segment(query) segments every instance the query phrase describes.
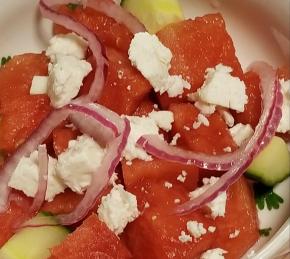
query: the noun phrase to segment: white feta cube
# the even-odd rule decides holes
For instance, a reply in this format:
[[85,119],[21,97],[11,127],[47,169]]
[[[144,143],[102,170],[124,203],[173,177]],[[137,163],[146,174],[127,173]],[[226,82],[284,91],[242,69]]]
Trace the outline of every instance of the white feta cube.
[[246,87],[243,81],[236,77],[231,76],[232,68],[219,64],[214,68],[210,68],[206,70],[207,73],[205,77],[205,81],[202,87],[198,91],[198,95],[201,100],[207,103],[217,105],[235,110],[239,112],[243,112],[245,104],[247,104],[248,100],[246,93]]
[[86,135],[83,135],[74,140],[69,141],[68,149],[59,155],[57,164],[56,168],[57,174],[69,188],[75,192],[82,194],[87,188],[91,183],[92,175],[95,174],[97,169],[101,164],[107,150],[103,148],[96,142],[90,137]]
[[158,127],[166,131],[167,132],[171,130],[172,128],[172,124],[174,121],[174,117],[172,112],[170,111],[152,111],[149,115],[150,118],[154,120]]
[[181,231],[181,233],[179,237],[178,236],[179,241],[183,243],[192,242],[192,237],[189,235],[184,232],[186,231]]
[[191,235],[192,236],[197,239],[201,237],[203,235],[207,233],[207,230],[204,228],[203,223],[200,223],[196,221],[188,221],[187,224],[187,229],[188,231]]
[[254,131],[251,126],[252,125],[246,124],[248,125],[241,124],[243,123],[238,123],[233,127],[229,129],[230,131],[230,133],[233,138],[233,139],[238,146],[240,146],[244,143],[251,138],[254,133]]
[[124,186],[120,185],[115,185],[109,194],[101,198],[101,203],[97,211],[99,219],[107,225],[109,229],[113,231],[117,234],[121,234],[128,223],[134,221],[140,214],[137,207],[137,201],[136,196],[124,190]]
[[224,256],[222,256],[228,252],[220,248],[214,248],[216,249],[212,249],[208,250],[201,255],[200,259],[224,259]]
[[[26,196],[30,197],[34,197],[38,189],[39,174],[38,159],[38,151],[33,151],[29,157],[23,157],[19,162],[17,166],[12,175],[8,185],[10,187],[24,192]],[[47,192],[46,193],[45,200],[52,201],[57,194],[64,192],[66,187],[64,183],[57,177],[55,169],[57,161],[53,158],[49,156],[48,167]]]
[[74,33],[70,33],[66,34],[60,34],[56,35],[50,39],[49,44],[49,46],[46,51],[46,55],[49,57],[52,62],[56,62],[57,56],[58,55],[74,56],[75,58],[80,59],[84,59],[86,56],[86,52],[88,47],[88,43],[83,38],[79,36]]
[[48,76],[34,76],[32,80],[32,83],[30,89],[30,95],[46,94],[47,93],[48,83]]
[[152,35],[146,32],[135,33],[133,40],[131,42],[130,47],[128,52],[132,65],[135,66],[150,83],[154,89],[155,92],[159,92],[161,94],[167,92],[170,97],[175,97],[182,94],[185,89],[190,89],[190,84],[186,81],[179,75],[169,75],[170,64],[172,57],[171,51],[160,42],[156,35]]
[[91,64],[83,60],[80,60],[72,56],[57,55],[55,63],[49,65],[48,93],[52,104],[55,108],[59,108],[69,103],[72,99],[78,95],[83,80],[88,74],[92,69]]

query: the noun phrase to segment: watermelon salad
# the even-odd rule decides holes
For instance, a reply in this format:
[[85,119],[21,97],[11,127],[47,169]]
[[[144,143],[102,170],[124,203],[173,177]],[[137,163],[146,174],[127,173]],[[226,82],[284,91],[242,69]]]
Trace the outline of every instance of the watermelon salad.
[[[2,59],[0,70],[0,159],[0,258],[30,259],[149,258],[241,258],[258,240],[261,235],[253,186],[257,184],[271,188],[289,176],[289,153],[288,149],[290,122],[289,68],[285,66],[275,68],[263,62],[253,62],[246,71],[242,70],[224,20],[220,13],[209,14],[193,19],[184,19],[178,1],[169,0],[165,8],[161,1],[137,1],[125,0],[120,3],[109,0],[68,1],[64,0],[40,0],[39,7],[42,16],[53,21],[53,33],[46,50],[38,54],[28,53]],[[271,199],[266,200],[268,207],[278,208],[283,199],[271,191]],[[144,15],[148,8],[150,16]],[[164,15],[164,19],[155,19]]]

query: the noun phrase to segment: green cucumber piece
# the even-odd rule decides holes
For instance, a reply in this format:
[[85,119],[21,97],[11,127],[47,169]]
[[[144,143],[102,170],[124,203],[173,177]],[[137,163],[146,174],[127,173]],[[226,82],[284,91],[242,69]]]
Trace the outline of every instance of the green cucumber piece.
[[274,136],[270,142],[258,155],[253,161],[250,166],[247,170],[246,175],[268,186],[273,186],[288,177],[290,173],[290,155],[288,150],[287,145],[283,139],[279,137]]
[[[49,257],[50,253],[49,249],[55,246],[63,241],[70,232],[66,227],[56,225],[58,226],[52,226],[30,227],[24,228],[12,236],[4,245],[0,250],[0,259],[45,259]],[[30,223],[41,224],[52,224],[56,222],[53,216],[47,216],[41,213],[37,216],[28,222]]]
[[155,33],[165,26],[171,23],[179,21],[184,19],[183,13],[180,4],[178,0],[122,0],[121,5],[139,19],[145,26],[149,33]]

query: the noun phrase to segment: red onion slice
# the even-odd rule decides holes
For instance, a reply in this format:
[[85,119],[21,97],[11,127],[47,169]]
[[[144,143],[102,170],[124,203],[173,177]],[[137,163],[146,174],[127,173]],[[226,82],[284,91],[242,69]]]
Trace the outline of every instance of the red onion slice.
[[10,191],[10,187],[8,187],[8,183],[10,179],[12,174],[17,166],[21,158],[27,156],[37,148],[39,144],[43,143],[51,133],[54,128],[58,126],[61,122],[65,120],[69,114],[69,109],[61,109],[59,110],[55,110],[49,114],[47,118],[43,120],[39,127],[34,131],[31,135],[16,151],[12,156],[10,156],[0,171],[0,213],[6,211],[7,207],[7,203]]
[[[90,108],[90,105],[84,106],[79,105],[75,104],[70,104],[60,109],[52,111],[47,118],[42,121],[40,125],[31,135],[16,151],[8,160],[4,165],[0,171],[0,213],[6,211],[7,207],[7,203],[10,191],[8,184],[12,174],[17,166],[21,158],[27,156],[37,148],[40,144],[44,142],[54,129],[71,114],[78,113],[82,116],[88,118],[92,120],[97,120],[102,127],[103,130],[110,130],[112,135],[120,134],[123,129],[119,126],[123,120],[118,115],[112,116],[112,112],[100,105],[94,103],[94,108]],[[88,130],[92,133],[92,128]]]
[[137,144],[150,154],[158,158],[165,160],[172,161],[184,164],[194,165],[198,167],[210,170],[225,171],[229,169],[235,162],[240,157],[241,149],[234,152],[222,155],[217,156],[204,154],[182,149],[178,147],[169,145],[167,142],[156,135],[144,135],[138,139]]
[[257,73],[261,79],[261,84],[263,108],[262,114],[253,136],[247,144],[241,156],[231,169],[222,176],[217,183],[211,186],[207,191],[196,198],[178,206],[176,212],[183,214],[199,208],[216,198],[220,193],[226,191],[231,184],[235,183],[240,178],[251,163],[256,155],[267,145],[272,137],[273,137],[281,119],[282,115],[281,106],[282,108],[283,97],[280,84],[272,67],[262,62],[257,62],[250,67],[251,71]]
[[47,189],[48,177],[48,157],[47,150],[45,145],[40,145],[38,148],[38,152],[39,170],[39,174],[38,189],[33,201],[33,203],[30,209],[30,213],[33,217],[37,214],[45,200],[46,193]]
[[61,14],[56,10],[52,8],[52,5],[65,3],[67,1],[58,1],[40,0],[39,6],[41,12],[43,16],[53,21],[54,23],[59,24],[70,30],[75,32],[84,38],[88,41],[88,45],[92,52],[93,56],[96,61],[97,66],[95,72],[94,79],[91,85],[89,93],[85,96],[81,96],[80,98],[84,103],[93,101],[93,102],[97,100],[101,94],[105,81],[104,70],[106,62],[106,59],[103,54],[103,49],[101,44],[96,35],[89,29],[85,26],[77,22],[72,18]]
[[116,138],[108,144],[107,152],[102,162],[101,166],[97,169],[92,178],[91,184],[88,188],[82,201],[79,203],[74,211],[68,214],[60,215],[57,216],[57,219],[61,225],[71,225],[78,222],[83,219],[94,205],[98,197],[101,192],[107,185],[116,167],[120,161],[122,153],[125,148],[130,131],[130,124],[128,120],[124,118],[124,128],[122,133]]
[[139,22],[137,18],[135,17],[130,13],[119,5],[115,4],[114,1],[110,0],[88,0],[84,1],[74,0],[50,0],[49,2],[49,6],[59,5],[70,4],[68,3],[76,4],[80,4],[80,2],[83,2],[83,8],[89,7],[95,10],[103,13],[109,17],[113,18],[115,21],[124,25],[134,34],[136,33],[145,31],[145,28],[143,24]]

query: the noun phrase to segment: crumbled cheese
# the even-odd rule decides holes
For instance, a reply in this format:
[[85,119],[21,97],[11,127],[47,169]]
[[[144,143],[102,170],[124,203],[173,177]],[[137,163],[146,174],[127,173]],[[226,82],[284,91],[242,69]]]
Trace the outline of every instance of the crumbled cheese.
[[115,185],[111,191],[108,195],[102,197],[100,206],[97,211],[99,219],[105,223],[108,227],[111,230],[118,234],[122,233],[127,224],[135,220],[140,214],[137,207],[137,201],[136,196],[124,190],[124,186],[120,184],[119,185]]
[[173,187],[172,183],[171,183],[167,181],[165,181],[164,184],[165,187],[169,189]]
[[128,85],[127,88],[128,91],[131,91],[131,87],[132,89],[131,85]]
[[[23,157],[19,162],[11,177],[11,178],[8,184],[9,187],[22,191],[29,197],[34,197],[38,189],[39,174],[38,159],[38,151],[33,151],[29,157]],[[57,176],[55,170],[57,160],[49,156],[48,167],[48,175],[46,197],[44,198],[48,201],[52,201],[57,194],[61,193],[65,190],[66,186],[62,182]]]
[[[136,146],[137,141],[142,135],[159,135],[159,128],[164,129],[162,130],[168,131],[172,128],[171,124],[173,121],[173,116],[172,112],[168,111],[152,111],[147,117],[143,116],[144,117],[134,116],[125,116],[130,122],[131,129],[126,147],[123,153],[125,159],[130,161],[136,158],[143,160],[148,161],[152,160],[152,157],[146,153],[143,149]],[[162,138],[164,137],[160,134],[159,136]]]
[[222,150],[225,152],[229,152],[228,153],[232,151],[230,146],[226,147]]
[[224,259],[223,253],[224,254],[225,254],[228,252],[220,248],[216,248],[214,249],[208,250],[201,255],[200,259]]
[[282,113],[282,117],[279,123],[277,130],[277,132],[284,133],[290,131],[290,80],[286,81],[282,79],[281,81],[280,79],[281,88],[283,96]]
[[236,229],[233,233],[230,233],[229,238],[231,239],[235,238],[240,234],[240,230]]
[[183,183],[184,183],[186,179],[187,173],[186,171],[182,170],[181,174],[178,175],[177,180]]
[[197,239],[201,237],[203,235],[207,233],[207,230],[204,228],[203,223],[200,223],[196,221],[188,221],[187,224],[187,229],[188,231],[191,235],[192,236]]
[[190,131],[190,127],[186,126],[182,127],[187,131]]
[[97,168],[100,166],[106,152],[106,149],[104,149],[90,137],[86,135],[83,135],[74,140],[69,141],[68,149],[64,152],[59,155],[57,164],[56,169],[58,176],[63,180],[66,185],[74,191],[81,194],[91,183],[92,175],[96,173]]
[[[219,216],[225,217],[226,201],[227,197],[226,192],[222,192],[213,200],[211,202],[207,203],[207,208],[208,206],[211,211],[211,217],[215,219],[218,215]],[[193,199],[199,196],[205,192],[210,188],[210,186],[214,185],[219,179],[218,177],[213,177],[209,178],[203,178],[203,186],[195,189],[195,190],[189,193],[190,200],[191,199]]]
[[216,227],[212,226],[210,226],[209,225],[208,230],[210,233],[214,233],[216,231]]
[[147,201],[144,206],[144,208],[149,208],[150,206],[150,205]]
[[46,55],[50,57],[51,62],[56,62],[57,56],[58,55],[74,56],[75,58],[80,59],[84,59],[86,55],[86,51],[88,47],[88,43],[82,38],[74,33],[69,33],[64,35],[62,34],[55,35],[55,36],[51,38],[49,42],[49,46],[46,51]]
[[172,124],[174,121],[173,113],[170,111],[152,111],[149,115],[150,118],[154,120],[158,127],[166,131],[167,132],[171,130],[172,128]]
[[178,133],[176,133],[173,137],[170,143],[170,145],[177,145],[177,143],[178,139],[182,136]]
[[219,112],[226,123],[229,127],[233,127],[234,125],[234,118],[231,114],[231,113],[225,110],[219,110]]
[[82,85],[83,78],[92,70],[91,64],[83,60],[80,60],[73,56],[56,55],[56,62],[52,64],[49,64],[48,94],[50,98],[52,104],[55,108],[59,108],[67,104],[75,97],[76,97]]
[[192,242],[192,237],[189,235],[184,232],[186,231],[181,231],[181,233],[179,237],[178,236],[179,241],[183,242],[181,243]]
[[247,104],[248,100],[246,93],[246,88],[244,82],[239,79],[239,78],[231,76],[232,68],[220,64],[213,68],[208,68],[206,71],[205,81],[202,87],[198,91],[198,95],[201,100],[205,102],[210,104],[219,105],[223,107],[230,108],[243,113],[245,104]]
[[110,184],[114,186],[116,185],[116,181],[118,180],[118,174],[114,172],[111,177],[109,181],[109,185]]
[[152,221],[155,221],[157,218],[158,217],[154,215],[153,217],[152,215]]
[[179,199],[174,199],[174,203],[177,204],[181,202],[181,200]]
[[30,95],[46,94],[47,93],[48,83],[48,76],[34,76],[32,80],[31,86],[30,89]]
[[141,33],[136,33],[132,41],[128,52],[132,65],[135,66],[150,83],[154,89],[155,92],[160,92],[160,94],[167,92],[170,97],[175,97],[182,94],[185,89],[190,89],[190,84],[186,81],[179,75],[169,75],[170,64],[172,57],[171,51],[160,42],[156,35],[152,35],[146,32],[139,32]]
[[252,125],[246,124],[248,125],[241,124],[243,123],[239,123],[234,126],[235,127],[230,128],[230,133],[233,138],[233,139],[238,146],[240,146],[244,143],[251,138],[254,133],[254,131],[251,126]]
[[199,113],[197,117],[197,121],[194,122],[192,126],[193,129],[197,129],[202,125],[206,126],[207,128],[209,125],[209,120],[201,113]]
[[130,122],[131,129],[125,149],[123,152],[123,157],[124,155],[125,159],[130,161],[136,158],[143,160],[148,161],[152,160],[152,157],[146,153],[146,151],[141,148],[137,147],[136,144],[137,140],[143,135],[149,134],[158,135],[159,131],[159,129],[154,120],[148,117],[128,116],[126,116],[127,118]]
[[202,101],[196,101],[194,104],[195,107],[200,110],[201,113],[206,115],[210,115],[214,113],[216,109],[216,105],[206,103]]

